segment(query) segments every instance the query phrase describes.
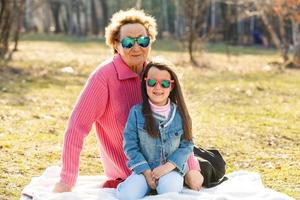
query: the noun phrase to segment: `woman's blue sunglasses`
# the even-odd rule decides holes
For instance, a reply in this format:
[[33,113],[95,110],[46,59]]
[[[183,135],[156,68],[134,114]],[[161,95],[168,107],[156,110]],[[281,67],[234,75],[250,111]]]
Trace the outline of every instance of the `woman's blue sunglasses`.
[[138,45],[144,48],[148,47],[148,46],[150,42],[150,38],[147,36],[141,36],[136,38],[130,37],[126,37],[121,40],[122,47],[125,48],[132,48],[134,45],[135,41],[136,41]]

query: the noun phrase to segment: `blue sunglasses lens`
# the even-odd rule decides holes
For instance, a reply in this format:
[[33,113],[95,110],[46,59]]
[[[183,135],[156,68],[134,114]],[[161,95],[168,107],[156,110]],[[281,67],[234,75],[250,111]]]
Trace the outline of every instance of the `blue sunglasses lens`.
[[134,44],[135,40],[136,39],[127,37],[123,39],[122,39],[121,43],[123,48],[131,48]]
[[152,79],[148,79],[147,84],[149,87],[154,87],[156,84],[156,80]]
[[147,36],[140,36],[142,37],[135,38],[127,37],[122,39],[121,42],[123,48],[130,48],[134,46],[135,41],[137,41],[138,45],[145,48],[146,47],[148,46],[150,42],[150,38]]
[[148,37],[140,37],[138,38],[137,39],[137,43],[142,47],[147,47],[148,46],[150,42],[150,38]]
[[161,82],[161,86],[164,88],[169,88],[171,84],[169,80],[162,80]]

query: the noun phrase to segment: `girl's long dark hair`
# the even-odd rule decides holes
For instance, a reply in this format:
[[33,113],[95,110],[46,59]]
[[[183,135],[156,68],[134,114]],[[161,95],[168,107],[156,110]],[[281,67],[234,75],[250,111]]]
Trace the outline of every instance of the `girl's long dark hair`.
[[145,119],[145,127],[149,135],[153,137],[159,137],[159,133],[155,125],[155,122],[151,108],[148,100],[149,98],[147,94],[147,88],[145,79],[148,75],[148,71],[153,67],[158,68],[156,69],[168,71],[171,76],[171,79],[175,81],[171,84],[173,84],[172,89],[169,96],[170,100],[176,104],[177,104],[180,114],[182,118],[182,124],[184,132],[184,139],[187,140],[192,140],[192,122],[185,103],[179,82],[177,76],[173,70],[168,66],[168,64],[161,62],[150,62],[146,65],[145,69],[142,74],[141,79],[142,79],[141,86],[143,102],[142,105],[142,113]]

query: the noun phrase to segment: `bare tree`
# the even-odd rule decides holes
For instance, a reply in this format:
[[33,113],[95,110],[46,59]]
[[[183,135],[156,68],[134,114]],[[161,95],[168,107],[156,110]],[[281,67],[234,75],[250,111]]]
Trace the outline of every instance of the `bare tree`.
[[208,0],[191,0],[183,2],[185,3],[181,6],[183,6],[186,23],[187,28],[186,32],[187,38],[186,38],[188,46],[188,51],[190,59],[190,60],[194,65],[199,66],[199,65],[195,59],[193,53],[195,51],[196,43],[200,43],[204,40],[202,39],[200,34],[202,29],[205,22],[205,17],[208,4]]
[[72,0],[68,0],[66,1],[66,5],[67,21],[67,32],[69,35],[73,34],[74,30],[73,12],[73,7]]
[[168,11],[168,0],[162,0],[162,5],[163,21],[164,33],[165,31],[168,35],[170,32],[169,24]]
[[295,67],[300,68],[300,32],[299,30],[300,16],[298,20],[297,18],[292,20],[293,32],[293,41],[295,52],[294,51],[293,63]]
[[81,36],[82,35],[81,22],[81,11],[80,13],[81,5],[81,0],[77,0],[76,3],[76,18],[77,20],[76,33],[77,36]]
[[176,10],[175,19],[175,35],[177,39],[181,39],[184,33],[184,16],[183,9],[181,9],[180,0],[175,0],[175,6]]
[[21,25],[23,17],[24,11],[24,2],[25,4],[24,0],[21,0],[18,5],[14,5],[16,6],[15,10],[18,11],[14,14],[16,14],[16,26],[14,32],[14,41],[15,43],[13,51],[17,51],[18,49],[19,33],[20,33]]
[[13,51],[9,52],[9,46],[10,38],[11,34],[14,34],[14,41],[15,43],[14,50],[17,50],[17,46],[19,37],[20,26],[20,22],[23,11],[24,6],[24,0],[15,0],[11,1],[1,0],[0,3],[0,59],[3,60],[7,60],[11,58],[12,54]]
[[49,3],[51,8],[53,19],[54,17],[55,31],[53,32],[57,33],[61,33],[62,31],[61,25],[60,22],[60,11],[62,3],[60,0],[50,0]]
[[102,31],[104,32],[106,25],[107,27],[108,21],[108,9],[107,0],[99,0],[100,2],[100,3],[102,10],[102,18],[103,22],[102,25],[103,23]]
[[135,7],[138,9],[142,9],[142,0],[137,0],[136,3]]
[[[280,50],[284,63],[288,63],[289,59],[288,54],[290,46],[290,41],[286,31],[288,22],[289,24],[291,20],[297,20],[297,23],[299,23],[300,10],[300,0],[280,0],[264,1],[260,1],[256,0],[254,2],[257,10],[262,20],[271,36],[273,42],[276,48]],[[300,59],[300,52],[298,55],[299,44],[296,43],[296,53],[294,57],[296,64]],[[277,20],[279,27],[279,32],[276,28],[271,21],[272,17]]]
[[91,0],[91,16],[92,32],[95,36],[96,35],[99,33],[99,29],[98,16],[98,12],[97,12],[95,0]]

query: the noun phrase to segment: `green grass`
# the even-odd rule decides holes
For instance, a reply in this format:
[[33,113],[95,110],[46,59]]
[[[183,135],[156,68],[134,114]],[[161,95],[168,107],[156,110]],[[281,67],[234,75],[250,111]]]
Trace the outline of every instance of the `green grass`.
[[271,55],[275,53],[277,51],[273,48],[265,48],[261,46],[247,46],[235,45],[237,46],[228,45],[224,43],[215,43],[205,45],[206,52],[225,54],[223,53],[227,53],[235,55],[247,54],[254,55]]
[[[300,133],[300,72],[296,70],[286,70],[282,72],[275,67],[265,70],[265,66],[269,66],[269,62],[280,60],[276,53],[271,53],[267,50],[256,49],[266,53],[254,54],[255,48],[250,49],[246,48],[230,47],[233,51],[240,52],[227,57],[222,45],[213,45],[214,51],[208,45],[207,52],[196,58],[201,62],[206,64],[207,68],[196,68],[191,66],[188,61],[188,55],[182,51],[173,50],[177,44],[170,41],[158,41],[152,52],[152,56],[163,55],[174,63],[182,84],[190,113],[193,119],[193,127],[196,144],[205,148],[215,147],[221,150],[227,163],[227,172],[239,170],[247,170],[260,173],[266,186],[289,195],[296,199],[300,199]],[[33,176],[39,176],[48,166],[60,164],[60,156],[63,139],[63,135],[70,112],[90,72],[102,61],[110,56],[110,50],[106,48],[103,40],[68,38],[64,36],[51,36],[50,41],[44,36],[29,36],[20,42],[20,51],[13,55],[14,60],[6,66],[0,66],[0,198],[5,200],[18,199],[22,188],[29,183]],[[87,138],[81,157],[80,174],[85,175],[102,174],[102,168],[99,158],[97,144],[93,130]],[[71,66],[74,70],[73,74],[62,73],[61,68]]]

